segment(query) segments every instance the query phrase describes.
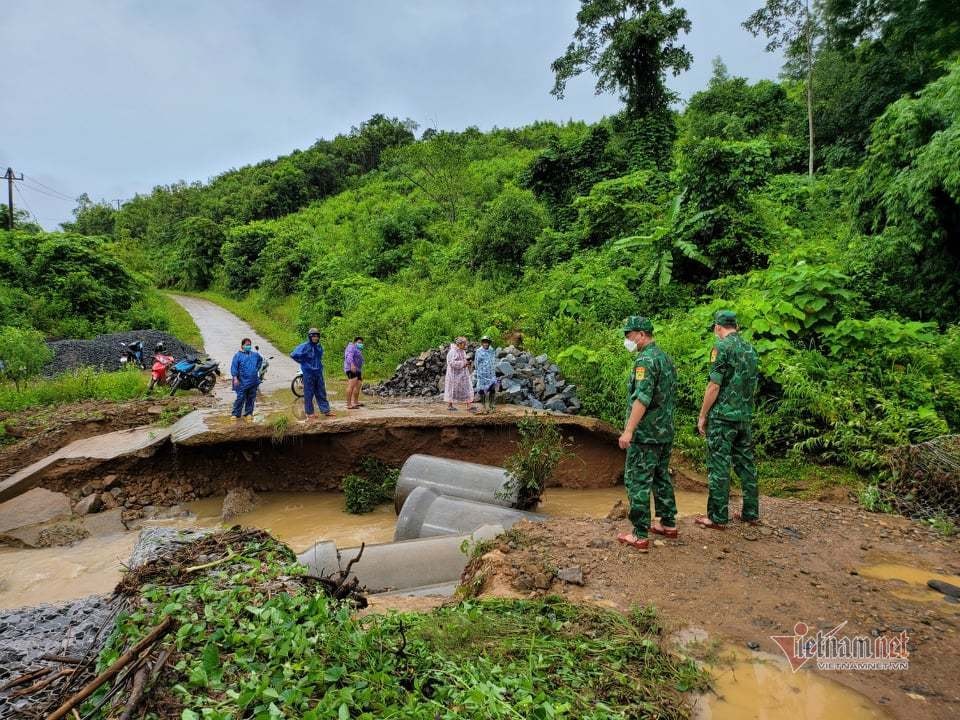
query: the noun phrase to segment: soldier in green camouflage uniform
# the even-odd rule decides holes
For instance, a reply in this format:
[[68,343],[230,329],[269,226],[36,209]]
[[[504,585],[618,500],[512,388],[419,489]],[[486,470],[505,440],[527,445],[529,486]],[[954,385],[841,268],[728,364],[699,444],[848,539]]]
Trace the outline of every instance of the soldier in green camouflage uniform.
[[729,521],[728,509],[731,463],[741,483],[743,495],[742,511],[738,519],[753,524],[759,522],[759,506],[757,476],[752,444],[752,417],[758,378],[758,358],[754,348],[739,335],[735,313],[729,311],[718,311],[713,318],[712,329],[717,339],[711,354],[709,380],[698,422],[698,429],[706,438],[708,454],[707,464],[708,468],[709,494],[706,518],[698,517],[695,522],[706,527],[722,528]]
[[[632,351],[639,350],[627,386],[628,404],[625,429],[619,440],[620,447],[627,450],[624,479],[631,507],[629,517],[634,528],[633,537],[622,535],[618,539],[641,550],[647,550],[647,531],[676,538],[676,502],[668,467],[674,436],[674,414],[676,387],[676,372],[672,361],[654,341],[652,324],[648,319],[632,315],[624,324],[625,346]],[[656,513],[661,523],[650,524],[650,493],[652,488],[654,496]]]

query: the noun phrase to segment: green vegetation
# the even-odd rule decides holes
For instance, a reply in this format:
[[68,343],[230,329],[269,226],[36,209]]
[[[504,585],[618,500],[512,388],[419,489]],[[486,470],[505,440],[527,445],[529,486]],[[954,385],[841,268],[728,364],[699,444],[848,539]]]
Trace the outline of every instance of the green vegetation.
[[58,405],[87,400],[101,400],[119,402],[143,397],[146,391],[147,377],[136,371],[100,372],[88,367],[69,372],[52,379],[34,379],[22,383],[19,390],[11,384],[0,384],[0,411],[12,412],[45,405]]
[[504,464],[509,478],[499,493],[510,497],[516,490],[517,498],[516,508],[526,510],[533,509],[539,503],[547,482],[552,476],[560,462],[571,454],[568,448],[571,444],[570,439],[564,438],[556,422],[542,415],[526,414],[516,425],[519,438],[516,451],[507,458]]
[[204,346],[201,334],[193,319],[188,312],[168,295],[164,293],[157,293],[156,297],[163,303],[164,311],[158,314],[165,314],[167,319],[166,331],[201,352]]
[[21,382],[39,373],[43,366],[51,358],[51,353],[44,342],[42,334],[34,330],[6,326],[0,328],[0,379],[12,381],[17,391],[20,390]]
[[397,482],[399,475],[399,469],[390,467],[377,458],[368,456],[361,459],[360,464],[360,474],[353,474],[346,477],[342,480],[342,489],[345,501],[345,509],[351,514],[362,514],[370,512],[379,504],[393,501]]
[[[159,187],[115,210],[82,202],[69,231],[101,234],[98,272],[118,278],[109,288],[126,287],[123,273],[152,271],[159,286],[208,293],[287,351],[310,325],[320,326],[328,356],[334,359],[355,335],[365,336],[369,375],[388,375],[400,361],[458,335],[488,335],[551,355],[578,387],[585,413],[622,423],[624,378],[630,363],[616,328],[627,314],[648,314],[679,370],[678,445],[696,460],[703,450],[692,426],[702,392],[711,340],[702,327],[719,307],[735,310],[762,360],[756,442],[761,459],[840,466],[871,475],[884,470],[889,449],[960,430],[960,273],[956,273],[960,196],[955,170],[960,162],[960,20],[946,2],[827,0],[806,5],[790,0],[770,0],[744,23],[786,51],[785,80],[752,82],[731,75],[718,58],[711,81],[679,111],[672,111],[665,79],[691,62],[677,36],[690,23],[680,3],[664,0],[582,0],[572,44],[553,64],[557,95],[579,73],[593,73],[599,90],[618,93],[625,109],[594,124],[540,122],[517,129],[438,131],[378,115],[342,136],[274,160],[226,173],[205,184]],[[0,306],[48,334],[54,321],[0,285]],[[44,292],[25,269],[39,266],[21,245],[0,264],[0,280],[12,274]],[[60,291],[77,304],[91,297],[73,280]],[[65,313],[56,306],[55,318],[98,317],[96,307]],[[38,243],[76,243],[70,233]],[[122,258],[119,270],[105,259]]]
[[352,607],[328,599],[315,585],[296,586],[303,570],[288,549],[268,539],[232,546],[233,558],[205,572],[172,578],[169,586],[143,585],[140,606],[122,616],[99,661],[104,668],[168,614],[176,620],[174,663],[160,693],[152,693],[147,711],[163,708],[163,717],[224,719],[233,717],[268,718],[478,718],[686,718],[680,693],[705,686],[706,678],[692,663],[661,650],[661,629],[651,608],[637,609],[627,615],[553,598],[536,601],[470,601],[428,613],[354,615]]

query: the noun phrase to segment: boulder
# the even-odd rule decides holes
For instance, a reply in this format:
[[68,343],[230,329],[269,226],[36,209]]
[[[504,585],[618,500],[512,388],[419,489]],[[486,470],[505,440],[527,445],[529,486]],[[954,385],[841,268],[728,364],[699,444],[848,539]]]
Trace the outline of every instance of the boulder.
[[86,496],[77,503],[74,508],[74,512],[78,515],[82,516],[99,512],[102,508],[102,502],[99,495],[95,493]]
[[70,501],[66,494],[53,492],[42,488],[35,488],[0,504],[0,534],[17,529],[68,518],[71,516]]
[[543,404],[546,409],[556,412],[566,412],[566,403],[564,402],[564,398],[558,395],[555,395],[547,399]]
[[240,515],[252,511],[256,505],[257,499],[252,489],[244,487],[239,487],[229,490],[223,501],[221,516],[222,520],[229,521]]
[[513,365],[506,360],[505,360],[498,363],[495,368],[496,372],[506,377],[512,377],[515,371]]

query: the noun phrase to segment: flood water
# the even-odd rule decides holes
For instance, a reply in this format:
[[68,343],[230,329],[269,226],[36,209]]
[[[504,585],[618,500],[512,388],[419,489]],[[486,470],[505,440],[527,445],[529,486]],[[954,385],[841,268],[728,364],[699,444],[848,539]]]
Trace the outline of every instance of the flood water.
[[[96,593],[109,593],[120,579],[121,570],[135,544],[137,532],[130,532],[112,536],[91,538],[67,547],[36,549],[0,548],[0,609],[73,599]],[[278,492],[258,494],[258,506],[252,512],[237,517],[225,525],[238,524],[266,529],[299,553],[321,540],[331,540],[344,547],[392,541],[396,519],[392,504],[383,504],[369,514],[351,515],[344,511],[342,494],[329,492],[311,493]],[[623,486],[598,489],[549,488],[538,511],[558,517],[605,517],[618,500],[626,500]],[[147,524],[187,528],[220,526],[221,497],[211,497],[187,504],[194,517],[151,522]],[[705,511],[706,495],[694,492],[676,491],[679,514],[684,516]]]
[[[859,575],[871,579],[889,581],[897,581],[891,592],[894,596],[904,599],[919,602],[942,602],[944,595],[927,587],[927,581],[933,579],[939,580],[960,587],[960,576],[942,574],[916,567],[893,563],[881,563],[857,569]],[[950,607],[960,610],[960,605],[950,605]]]
[[783,659],[764,653],[750,653],[736,648],[723,653],[724,660],[732,660],[710,668],[714,679],[714,692],[697,698],[693,716],[695,720],[836,720],[882,720],[890,717],[882,709],[860,694],[835,681],[816,673],[804,670],[794,673]]

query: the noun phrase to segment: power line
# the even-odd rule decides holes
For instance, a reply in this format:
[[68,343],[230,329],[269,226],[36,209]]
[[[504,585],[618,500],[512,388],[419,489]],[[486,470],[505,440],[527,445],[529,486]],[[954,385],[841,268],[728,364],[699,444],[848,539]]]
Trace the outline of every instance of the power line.
[[21,185],[31,191],[59,201],[73,204],[77,202],[75,199],[53,194],[24,182]]
[[14,226],[14,217],[13,194],[14,180],[23,181],[23,176],[22,172],[19,178],[16,177],[12,168],[8,167],[4,176],[8,183],[8,216],[7,229],[12,230]]
[[68,199],[75,200],[77,196],[72,196],[66,193],[64,193],[49,186],[30,176],[27,180],[55,194],[60,195]]
[[32,208],[27,201],[26,198],[18,185],[14,184],[14,187],[19,197],[26,208],[29,216],[34,220],[39,223],[39,219],[36,215],[32,210]]
[[24,179],[25,186],[37,192],[48,196],[67,201],[75,202],[76,198],[71,197],[63,193],[50,189],[40,183],[29,178]]

